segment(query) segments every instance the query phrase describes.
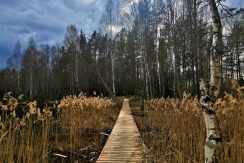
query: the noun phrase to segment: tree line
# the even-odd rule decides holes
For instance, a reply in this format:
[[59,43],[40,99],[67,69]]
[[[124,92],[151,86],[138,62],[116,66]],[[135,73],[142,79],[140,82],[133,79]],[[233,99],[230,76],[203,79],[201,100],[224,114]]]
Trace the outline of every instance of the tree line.
[[[143,93],[145,97],[181,97],[184,91],[190,92],[194,95],[200,95],[200,78],[210,79],[210,54],[214,51],[211,49],[212,37],[212,28],[208,12],[209,10],[205,0],[167,0],[163,1],[157,0],[152,1],[148,0],[143,0],[138,3],[130,3],[126,0],[116,4],[113,0],[109,0],[100,26],[105,30],[95,31],[90,36],[86,36],[82,30],[78,30],[75,25],[69,25],[64,36],[64,41],[55,45],[51,45],[45,44],[37,45],[34,39],[30,38],[26,49],[21,50],[21,44],[18,40],[13,51],[13,55],[8,59],[6,68],[0,69],[0,93],[11,91],[15,94],[26,94],[29,99],[57,99],[69,94],[77,94],[81,91],[89,95],[95,94],[111,95],[133,95]],[[243,82],[243,60],[242,60],[244,48],[244,23],[243,10],[237,10],[229,8],[219,2],[223,24],[225,31],[223,37],[223,56],[221,56],[221,80],[224,89],[228,89],[231,79],[237,79],[240,83]],[[122,11],[125,7],[127,12]],[[117,31],[112,30],[116,27]]]

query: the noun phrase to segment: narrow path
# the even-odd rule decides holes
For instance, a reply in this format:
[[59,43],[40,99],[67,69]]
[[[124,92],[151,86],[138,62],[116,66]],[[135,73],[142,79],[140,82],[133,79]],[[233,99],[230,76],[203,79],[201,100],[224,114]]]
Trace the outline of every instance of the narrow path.
[[128,99],[125,99],[121,110],[115,125],[99,157],[97,161],[97,163],[126,163],[131,162],[135,163],[142,162],[147,162],[145,153],[146,149],[134,120],[129,106],[129,103]]

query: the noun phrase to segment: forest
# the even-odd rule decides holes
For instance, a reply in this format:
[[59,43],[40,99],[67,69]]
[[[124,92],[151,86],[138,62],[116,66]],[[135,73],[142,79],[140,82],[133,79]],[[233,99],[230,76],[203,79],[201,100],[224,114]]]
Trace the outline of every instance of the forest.
[[[27,95],[28,99],[59,99],[65,95],[74,94],[78,94],[82,91],[88,95],[92,95],[94,91],[98,94],[111,95],[111,93],[117,96],[126,95],[138,95],[143,89],[146,98],[159,97],[182,97],[184,91],[191,93],[193,95],[200,95],[200,88],[199,83],[201,78],[208,79],[210,70],[209,66],[212,40],[210,16],[209,16],[206,3],[200,0],[188,1],[155,1],[152,3],[148,0],[144,0],[137,4],[126,5],[126,1],[119,4],[110,0],[106,6],[106,10],[101,21],[101,29],[93,32],[91,36],[86,36],[81,29],[77,29],[74,25],[69,25],[64,36],[64,40],[54,45],[43,44],[37,45],[34,39],[30,38],[26,49],[21,50],[21,41],[17,41],[16,45],[13,49],[13,53],[7,62],[7,67],[0,70],[0,90],[1,94],[10,91],[17,95],[23,93]],[[243,10],[232,8],[220,3],[221,16],[224,28],[223,39],[223,53],[221,59],[222,68],[221,69],[223,90],[228,91],[231,79],[236,79],[243,85],[243,52],[244,44],[243,37],[244,33]],[[126,11],[122,12],[125,7]]]
[[148,162],[191,163],[244,162],[244,109],[244,8],[243,3],[236,7],[231,6],[234,1],[214,0],[107,0],[100,19],[99,28],[89,34],[82,29],[78,29],[74,23],[67,26],[62,40],[54,44],[42,43],[38,44],[33,36],[29,38],[27,46],[23,46],[21,40],[17,40],[11,54],[6,63],[6,67],[0,68],[0,150],[0,162],[40,162],[44,163],[69,162],[77,163],[82,162]]

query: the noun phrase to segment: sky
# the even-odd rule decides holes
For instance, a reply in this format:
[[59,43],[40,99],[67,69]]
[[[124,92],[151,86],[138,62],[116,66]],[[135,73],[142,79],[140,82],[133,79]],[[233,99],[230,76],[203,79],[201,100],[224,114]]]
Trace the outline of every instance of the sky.
[[[55,44],[57,42],[61,42],[64,40],[64,36],[66,29],[67,25],[74,24],[79,30],[82,29],[88,37],[93,31],[98,29],[99,23],[105,7],[106,0],[0,0],[0,68],[6,66],[6,62],[7,58],[13,54],[13,50],[16,43],[19,40],[22,46],[22,50],[25,49],[29,38],[33,37],[38,45],[41,43],[47,43],[51,45]],[[244,6],[244,0],[226,0],[226,4],[233,6]]]
[[82,29],[87,35],[91,35],[92,31],[97,30],[104,8],[106,0],[0,0],[0,68],[6,66],[6,61],[8,57],[12,55],[15,44],[19,40],[21,44],[23,50],[26,46],[29,38],[32,37],[34,38],[37,44],[43,43],[54,44],[57,42],[61,42],[64,40],[64,36],[66,29],[67,25],[74,24],[78,29],[78,30]]

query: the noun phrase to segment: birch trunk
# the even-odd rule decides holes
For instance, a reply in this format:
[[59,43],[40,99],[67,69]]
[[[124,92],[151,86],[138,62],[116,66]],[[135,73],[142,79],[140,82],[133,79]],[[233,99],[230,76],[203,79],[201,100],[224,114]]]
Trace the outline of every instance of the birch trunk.
[[216,154],[216,146],[217,144],[221,139],[220,129],[219,126],[215,111],[213,107],[213,105],[215,101],[219,94],[221,85],[221,66],[220,62],[222,54],[222,27],[219,14],[218,11],[215,0],[208,0],[208,3],[210,10],[212,18],[213,37],[212,44],[212,51],[210,59],[210,82],[211,83],[207,84],[202,80],[200,83],[201,94],[200,103],[201,103],[204,117],[206,129],[205,155],[205,163],[212,163],[217,162],[215,152]]
[[158,80],[159,86],[159,95],[161,95],[161,79],[160,75],[161,77],[160,73],[160,69],[159,54],[159,45],[160,31],[160,27],[157,27],[157,31],[156,42],[156,61],[157,67],[156,68]]
[[115,72],[114,68],[115,64],[114,61],[115,63],[114,56],[112,50],[112,10],[113,6],[112,1],[111,1],[109,13],[109,17],[110,29],[110,47],[109,51],[110,49],[111,63],[112,79],[112,86],[113,96],[114,98],[116,94],[115,85]]

